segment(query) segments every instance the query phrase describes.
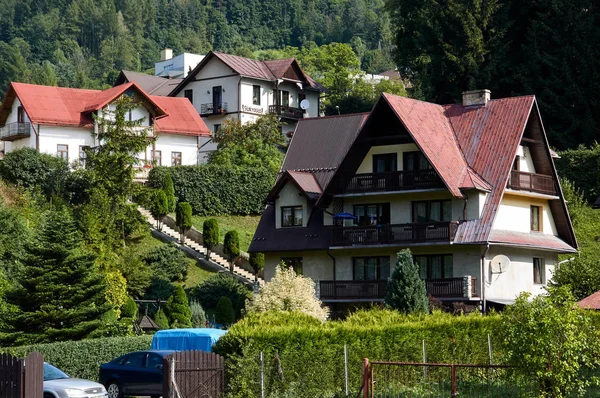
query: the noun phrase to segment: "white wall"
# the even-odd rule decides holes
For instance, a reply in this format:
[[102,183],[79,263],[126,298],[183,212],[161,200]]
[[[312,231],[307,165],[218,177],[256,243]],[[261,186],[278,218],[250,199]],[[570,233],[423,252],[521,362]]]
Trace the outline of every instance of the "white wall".
[[[4,141],[4,152],[8,153],[15,150],[26,147],[35,148],[36,146],[36,137],[34,129],[38,129],[38,125],[30,127],[30,136],[28,137],[13,141]],[[17,110],[21,103],[19,99],[15,97],[10,113],[7,118],[5,125],[18,122],[18,114]],[[24,111],[24,123],[30,123],[30,120],[26,112]]]
[[94,146],[94,140],[92,136],[92,128],[69,127],[61,126],[47,126],[43,125],[39,127],[39,152],[46,153],[55,156],[57,155],[57,145],[68,145],[68,163],[79,160],[79,152],[80,146]]
[[[184,53],[167,60],[155,62],[155,75],[158,76],[185,77],[189,74],[190,68],[193,69],[201,62],[204,57],[204,55],[189,53]],[[165,71],[165,67],[169,67],[168,70]]]
[[[125,115],[125,121],[136,121],[141,120],[141,126],[150,126],[150,122],[151,116],[148,110],[145,106],[140,104],[141,105],[131,110],[131,118],[129,115]],[[111,103],[104,109],[98,110],[98,115],[100,118],[104,118],[108,120],[114,120],[114,113],[116,109],[116,103]]]
[[[158,134],[155,144],[155,150],[160,150],[161,152],[163,166],[171,166],[171,159],[172,152],[182,152],[182,165],[196,165],[198,161],[198,137],[172,134]],[[148,155],[147,159],[150,160],[150,156],[151,146],[147,149]]]
[[542,224],[543,234],[558,235],[551,211],[547,200],[526,197],[522,196],[512,195],[506,190],[505,194],[501,202],[496,216],[494,221],[493,228],[499,230],[509,230],[528,233],[531,232],[531,220],[530,207],[531,205],[543,207],[543,215]]
[[535,169],[530,152],[528,147],[521,145],[519,145],[516,156],[518,156],[520,160],[519,163],[519,171],[532,173],[536,173]]
[[[238,92],[239,76],[226,77],[197,81],[191,81],[176,95],[183,98],[186,90],[193,90],[193,105],[199,114],[201,114],[201,104],[212,104],[213,100],[213,87],[222,86],[222,102],[227,103],[227,112],[238,112]],[[197,76],[197,79],[201,79],[200,75],[206,75],[204,68]],[[207,118],[205,116],[203,119],[208,125],[208,121],[215,116],[211,116]],[[213,59],[207,66],[217,61]],[[231,74],[231,70],[229,72],[224,74]]]
[[[294,183],[288,181],[281,190],[275,202],[276,214],[276,228],[281,228],[281,207],[292,206],[302,206],[303,214],[303,227],[306,227],[309,214],[308,203],[305,196],[298,190]],[[287,228],[301,228],[299,227],[284,227]]]

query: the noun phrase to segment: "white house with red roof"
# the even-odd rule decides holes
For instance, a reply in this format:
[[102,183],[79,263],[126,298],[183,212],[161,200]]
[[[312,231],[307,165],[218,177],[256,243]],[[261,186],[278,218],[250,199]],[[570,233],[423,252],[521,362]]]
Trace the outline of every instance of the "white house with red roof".
[[127,83],[102,91],[55,87],[18,83],[11,83],[0,108],[0,140],[4,141],[6,153],[25,147],[35,148],[42,152],[62,157],[70,163],[77,160],[84,161],[85,157],[84,148],[98,145],[94,135],[102,126],[100,121],[107,110],[114,110],[115,103],[122,95],[133,97],[139,106],[132,110],[128,116],[129,120],[139,120],[149,136],[149,144],[145,153],[140,154],[140,167],[147,165],[173,166],[178,165],[194,165],[198,163],[198,154],[201,140],[212,135],[192,105],[186,99],[149,95],[134,83]]
[[418,264],[429,294],[442,300],[501,305],[512,302],[520,292],[541,293],[552,275],[559,254],[576,252],[577,243],[556,172],[535,96],[491,99],[488,89],[463,93],[463,104],[439,105],[384,93],[370,113],[299,120],[279,176],[268,198],[266,207],[250,247],[250,252],[265,252],[265,280],[271,279],[278,263],[284,262],[316,281],[321,300],[336,309],[362,302],[383,301],[387,281],[394,267],[397,252],[408,247]]

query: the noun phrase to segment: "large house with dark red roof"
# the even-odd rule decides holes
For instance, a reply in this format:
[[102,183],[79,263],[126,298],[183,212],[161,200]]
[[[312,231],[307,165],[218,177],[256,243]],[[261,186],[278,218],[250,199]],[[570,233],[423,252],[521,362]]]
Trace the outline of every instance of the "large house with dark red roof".
[[559,254],[577,251],[577,243],[558,179],[535,97],[529,96],[491,100],[489,90],[463,93],[463,104],[439,105],[383,93],[371,113],[307,119],[298,122],[278,179],[268,197],[266,207],[250,247],[250,252],[265,252],[265,279],[272,279],[277,263],[285,262],[315,281],[321,300],[333,307],[347,303],[382,301],[385,295],[386,282],[393,269],[397,251],[409,247],[418,265],[429,294],[442,300],[501,305],[512,302],[520,292],[541,293],[552,274]]
[[[263,114],[277,114],[282,120],[282,132],[288,136],[294,131],[297,121],[306,117],[319,117],[319,108],[320,94],[324,89],[301,69],[296,60],[292,58],[287,59],[262,61],[211,51],[203,59],[173,90],[169,95],[188,98],[192,103],[211,131],[217,131],[226,118],[239,119],[243,124],[256,121]],[[217,148],[214,144],[208,143],[202,150],[209,153]]]
[[144,153],[139,154],[140,165],[194,165],[198,163],[198,156],[201,139],[212,135],[192,105],[186,99],[149,95],[135,83],[127,83],[102,91],[55,87],[18,83],[11,83],[0,109],[0,140],[4,141],[6,153],[22,147],[35,148],[42,152],[62,157],[70,163],[77,160],[85,161],[85,148],[99,145],[95,136],[102,127],[100,120],[103,115],[108,115],[107,111],[114,110],[116,101],[122,96],[131,96],[139,106],[132,110],[128,116],[132,120],[141,120],[141,124],[149,138],[149,145]]

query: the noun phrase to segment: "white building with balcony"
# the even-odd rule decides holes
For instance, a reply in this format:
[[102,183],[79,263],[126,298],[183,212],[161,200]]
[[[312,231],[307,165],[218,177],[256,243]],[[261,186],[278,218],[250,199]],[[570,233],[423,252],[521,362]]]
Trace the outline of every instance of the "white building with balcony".
[[141,127],[148,136],[148,147],[144,153],[139,154],[140,167],[155,165],[171,166],[180,165],[194,165],[198,163],[198,152],[202,139],[210,139],[211,133],[190,103],[185,99],[147,95],[136,83],[123,84],[104,91],[53,87],[19,83],[11,83],[0,109],[0,139],[5,145],[5,153],[24,147],[34,148],[42,152],[60,157],[71,163],[78,160],[85,161],[85,148],[98,145],[95,134],[103,127],[100,121],[107,110],[114,110],[116,101],[122,96],[131,96],[138,105],[127,116],[130,121],[141,120]]
[[161,51],[161,60],[155,63],[155,76],[158,76],[168,78],[184,78],[201,62],[204,57],[204,55],[189,53],[183,53],[173,57],[173,50],[168,48]]
[[[226,118],[235,118],[244,123],[253,122],[262,115],[271,113],[279,116],[282,123],[282,133],[289,137],[293,132],[298,121],[304,118],[319,116],[320,95],[325,89],[303,72],[295,59],[289,59],[262,61],[211,51],[184,80],[171,92],[170,96],[188,98],[211,131],[217,131]],[[206,142],[203,146],[202,152],[207,153],[216,149],[215,143]]]

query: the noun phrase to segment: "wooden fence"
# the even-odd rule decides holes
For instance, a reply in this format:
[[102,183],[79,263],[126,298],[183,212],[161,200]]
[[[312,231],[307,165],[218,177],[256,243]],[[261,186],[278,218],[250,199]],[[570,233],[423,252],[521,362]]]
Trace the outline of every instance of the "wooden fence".
[[0,354],[0,398],[43,398],[43,366],[44,360],[42,355],[37,352],[33,352],[24,359],[20,359],[7,354]]
[[220,398],[225,388],[224,371],[224,358],[212,352],[196,351],[182,351],[168,356],[163,359],[163,398],[194,398],[198,397],[207,398]]

